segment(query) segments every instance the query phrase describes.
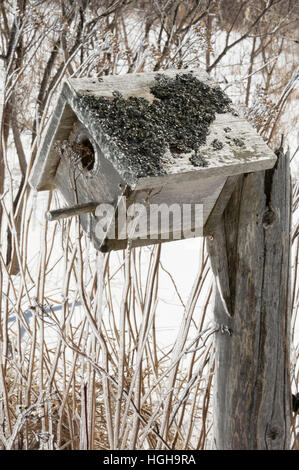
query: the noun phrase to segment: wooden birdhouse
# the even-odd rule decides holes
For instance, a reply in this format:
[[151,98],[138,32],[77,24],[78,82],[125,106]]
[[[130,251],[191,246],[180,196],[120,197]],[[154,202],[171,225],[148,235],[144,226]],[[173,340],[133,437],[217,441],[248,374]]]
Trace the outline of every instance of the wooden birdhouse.
[[[227,96],[212,81],[204,71],[197,70],[171,70],[160,73],[142,73],[82,79],[71,79],[64,83],[61,94],[41,143],[31,176],[31,186],[38,191],[57,189],[65,197],[66,207],[47,213],[48,220],[80,214],[80,222],[98,250],[104,251],[125,248],[130,237],[132,246],[136,246],[195,236],[201,233],[206,235],[224,209],[239,174],[272,168],[276,161],[276,156],[252,127],[236,110]],[[150,219],[160,214],[163,219],[162,208],[202,207],[201,217],[191,216],[191,231],[183,232],[181,224],[182,220],[170,215],[168,224],[152,224]],[[123,217],[124,208],[139,227],[139,231],[126,230],[127,219]],[[129,207],[144,207],[144,211],[135,219]],[[107,225],[101,230],[96,230],[105,215]],[[103,213],[106,207],[113,207],[108,216]]]

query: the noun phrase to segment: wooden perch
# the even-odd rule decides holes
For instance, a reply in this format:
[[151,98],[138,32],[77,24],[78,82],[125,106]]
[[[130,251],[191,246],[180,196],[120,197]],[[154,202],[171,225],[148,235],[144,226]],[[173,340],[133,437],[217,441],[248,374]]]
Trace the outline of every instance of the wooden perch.
[[61,219],[73,216],[80,215],[92,212],[94,212],[96,208],[99,204],[98,202],[89,202],[87,203],[86,203],[60,209],[49,211],[46,214],[46,219],[50,221]]

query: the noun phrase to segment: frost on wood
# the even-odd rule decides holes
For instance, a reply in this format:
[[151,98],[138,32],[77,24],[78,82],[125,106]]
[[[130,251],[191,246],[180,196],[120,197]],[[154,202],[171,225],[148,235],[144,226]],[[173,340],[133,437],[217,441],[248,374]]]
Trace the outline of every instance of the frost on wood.
[[214,315],[216,323],[225,326],[232,334],[218,334],[215,339],[216,354],[215,363],[214,415],[215,445],[218,450],[281,450],[290,448],[290,384],[289,377],[290,285],[291,184],[289,155],[279,148],[277,165],[273,169],[240,176],[233,193],[227,204],[223,214],[207,240],[212,268],[216,279]]

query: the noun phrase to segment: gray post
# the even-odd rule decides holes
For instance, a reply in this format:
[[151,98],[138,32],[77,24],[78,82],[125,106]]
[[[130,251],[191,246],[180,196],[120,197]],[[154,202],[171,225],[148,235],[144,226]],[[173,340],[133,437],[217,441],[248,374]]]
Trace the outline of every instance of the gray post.
[[211,262],[216,281],[215,320],[223,329],[216,335],[216,355],[214,408],[215,444],[217,449],[290,449],[290,402],[289,360],[290,292],[290,237],[291,191],[289,158],[281,149],[277,152],[278,161],[274,169],[242,175],[239,180],[220,221],[208,240]]

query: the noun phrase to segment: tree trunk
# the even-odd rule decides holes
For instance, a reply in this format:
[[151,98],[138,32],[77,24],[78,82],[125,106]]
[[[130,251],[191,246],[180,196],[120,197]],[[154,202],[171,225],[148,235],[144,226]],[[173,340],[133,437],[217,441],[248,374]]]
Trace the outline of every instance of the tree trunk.
[[290,449],[290,405],[291,401],[289,373],[290,301],[290,229],[291,191],[289,157],[281,149],[277,152],[278,160],[274,169],[247,174],[241,177],[217,227],[208,239],[208,244],[211,262],[216,281],[215,308],[215,321],[221,326],[216,338],[216,356],[214,409],[215,445],[217,449],[272,449]]

